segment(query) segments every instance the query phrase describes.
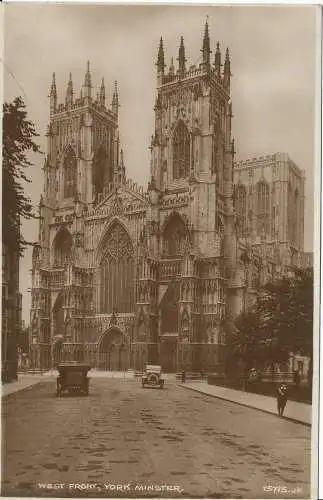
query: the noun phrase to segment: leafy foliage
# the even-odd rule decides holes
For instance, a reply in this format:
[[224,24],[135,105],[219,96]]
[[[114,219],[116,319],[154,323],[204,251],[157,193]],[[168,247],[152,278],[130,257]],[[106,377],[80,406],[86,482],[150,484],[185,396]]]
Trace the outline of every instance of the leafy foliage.
[[21,234],[21,218],[29,219],[36,218],[30,198],[25,194],[24,183],[31,182],[27,175],[27,169],[33,165],[28,158],[29,153],[41,153],[39,146],[33,139],[40,135],[36,133],[35,126],[32,121],[28,120],[25,103],[21,97],[16,97],[12,102],[3,104],[3,154],[2,177],[2,198],[3,202],[2,213],[2,230],[3,244],[16,247],[22,255],[25,246],[32,243],[26,241]]
[[313,269],[294,269],[294,277],[284,277],[272,283],[268,283],[261,291],[254,308],[247,312],[242,312],[235,322],[237,330],[233,338],[233,345],[236,356],[241,357],[250,366],[256,360],[268,363],[283,362],[287,360],[290,352],[298,353],[312,357],[313,335]]

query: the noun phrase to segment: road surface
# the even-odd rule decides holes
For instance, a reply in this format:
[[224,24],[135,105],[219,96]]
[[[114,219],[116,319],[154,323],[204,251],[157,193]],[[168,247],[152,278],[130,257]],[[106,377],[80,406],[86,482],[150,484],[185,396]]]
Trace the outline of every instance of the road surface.
[[45,381],[33,387],[4,398],[2,410],[3,416],[2,494],[8,496],[134,497],[233,498],[308,498],[310,487],[310,428],[265,413],[189,391],[177,386],[175,382],[166,383],[165,389],[142,389],[139,380],[99,379],[91,380],[89,397],[75,396],[55,397],[55,380]]

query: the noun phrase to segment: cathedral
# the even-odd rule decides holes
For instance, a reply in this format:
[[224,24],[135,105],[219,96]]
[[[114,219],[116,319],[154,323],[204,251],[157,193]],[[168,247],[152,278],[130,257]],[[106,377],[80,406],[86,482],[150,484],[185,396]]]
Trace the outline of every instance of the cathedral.
[[285,153],[234,163],[234,142],[231,135],[232,105],[230,94],[231,71],[229,49],[223,55],[217,42],[212,59],[208,23],[206,23],[201,46],[201,59],[198,66],[187,66],[184,39],[180,39],[176,69],[172,59],[167,71],[162,38],[159,46],[156,65],[155,125],[151,141],[150,179],[146,190],[127,178],[118,130],[119,95],[116,83],[111,108],[106,105],[105,86],[103,79],[98,95],[93,95],[89,62],[79,97],[75,97],[71,74],[67,86],[65,103],[58,103],[54,74],[50,91],[50,117],[47,134],[47,154],[44,166],[44,188],[40,203],[39,239],[33,250],[31,323],[33,364],[38,368],[48,369],[60,361],[83,360],[100,370],[141,370],[146,362],[161,364],[165,373],[186,370],[221,371],[225,369],[227,344],[237,315],[253,303],[260,286],[296,266],[303,266],[306,256],[303,251],[304,207],[304,174]]

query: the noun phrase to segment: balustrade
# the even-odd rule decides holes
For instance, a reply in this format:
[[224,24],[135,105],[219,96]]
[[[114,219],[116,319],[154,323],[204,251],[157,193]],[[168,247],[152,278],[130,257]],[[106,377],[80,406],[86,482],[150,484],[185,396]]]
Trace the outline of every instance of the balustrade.
[[170,279],[181,275],[181,260],[179,259],[172,259],[174,260],[169,260],[161,262],[159,268],[159,278],[162,279]]
[[63,288],[65,284],[65,271],[64,270],[60,271],[57,271],[51,274],[50,284],[52,288]]

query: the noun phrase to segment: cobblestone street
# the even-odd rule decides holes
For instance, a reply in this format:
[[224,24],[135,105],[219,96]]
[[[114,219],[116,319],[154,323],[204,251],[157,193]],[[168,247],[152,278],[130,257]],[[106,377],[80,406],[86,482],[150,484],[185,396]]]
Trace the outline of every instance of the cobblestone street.
[[[142,389],[139,381],[127,379],[97,379],[91,380],[90,397],[55,397],[56,384],[54,378],[3,399],[3,449],[2,496],[121,496],[237,498],[308,498],[310,490],[310,428],[255,410],[185,390],[172,382],[166,383],[164,390]],[[282,488],[273,494],[269,487]]]

